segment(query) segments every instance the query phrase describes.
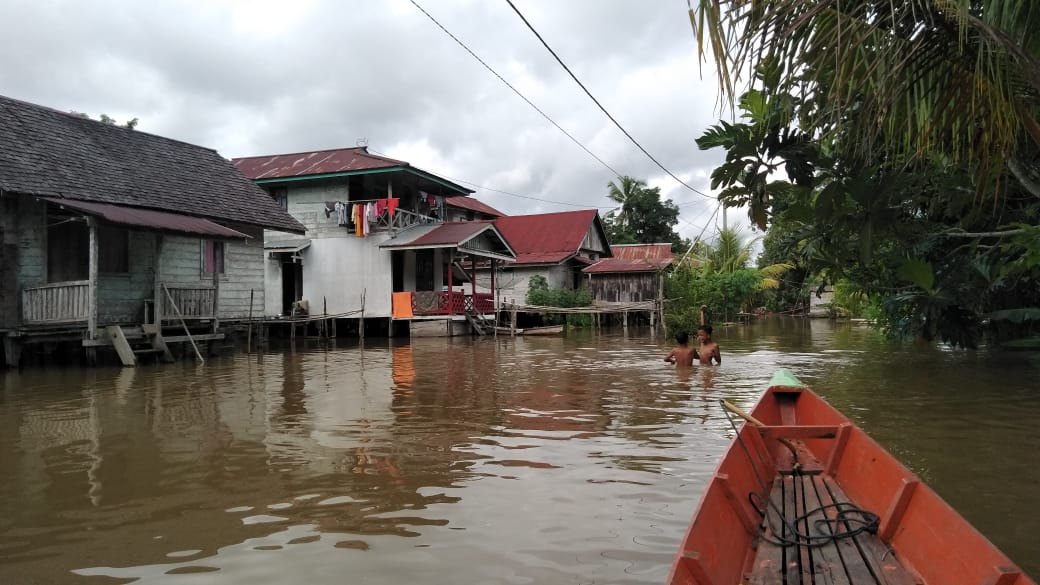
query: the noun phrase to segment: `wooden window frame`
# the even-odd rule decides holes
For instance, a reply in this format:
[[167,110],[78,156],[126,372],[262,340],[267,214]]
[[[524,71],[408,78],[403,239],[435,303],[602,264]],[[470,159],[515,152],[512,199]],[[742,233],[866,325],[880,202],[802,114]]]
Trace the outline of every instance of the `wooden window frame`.
[[[201,274],[205,277],[212,277],[214,273],[214,268],[218,268],[217,274],[220,276],[226,275],[227,265],[227,250],[226,241],[213,239],[201,240],[200,255]],[[211,263],[217,264],[217,267],[211,267]],[[219,256],[216,254],[219,249]]]

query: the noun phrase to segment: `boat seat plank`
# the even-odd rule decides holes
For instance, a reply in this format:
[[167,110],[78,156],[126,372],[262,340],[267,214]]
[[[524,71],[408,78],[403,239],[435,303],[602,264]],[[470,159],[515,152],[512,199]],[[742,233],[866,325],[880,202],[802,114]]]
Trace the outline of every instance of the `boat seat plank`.
[[[750,585],[918,585],[912,574],[903,567],[895,556],[875,534],[863,533],[847,538],[840,538],[819,546],[781,546],[777,541],[794,538],[787,527],[803,514],[836,503],[849,503],[848,499],[831,477],[818,474],[779,474],[774,479],[770,497],[771,504],[763,521],[764,536],[759,538],[755,556],[745,580]],[[817,526],[815,521],[824,518],[835,518],[837,513],[834,508],[826,508],[799,522],[798,532],[812,535],[833,533],[834,527],[822,523]],[[839,524],[837,530],[845,530],[856,527]],[[776,516],[781,513],[787,521],[782,521]]]
[[[785,499],[785,517],[798,533],[807,534],[807,525],[804,521],[800,522],[794,521],[806,511],[802,499],[803,492],[801,477],[783,476]],[[789,557],[787,563],[788,571],[787,584],[813,585],[813,566],[811,558],[811,551],[809,547],[797,546],[799,547],[787,547],[785,551]]]
[[[749,585],[783,585],[784,557],[784,548],[773,543],[785,535],[783,524],[777,516],[783,513],[784,501],[783,483],[778,476],[773,482],[769,497],[769,503],[764,511],[765,515],[762,522],[763,535],[758,540],[757,550],[751,572],[747,579]],[[774,527],[779,530],[780,534],[774,533]]]
[[[913,576],[898,560],[894,552],[875,535],[864,533],[852,537],[861,553],[864,561],[880,585],[918,585],[918,581]],[[849,498],[843,492],[833,477],[823,475],[820,479],[822,488],[829,493],[835,502],[850,502]]]
[[[851,583],[867,583],[874,584],[878,582],[862,553],[860,548],[853,538],[844,538],[836,541],[836,548],[841,558],[844,569]],[[813,481],[813,487],[822,506],[829,506],[836,502],[824,484],[822,477],[817,476]],[[827,517],[833,519],[838,515],[834,508],[828,508],[826,513]],[[842,530],[847,529],[847,525],[837,526]]]
[[[814,576],[816,585],[828,584],[839,585],[845,585],[851,582],[836,541],[832,540],[810,550],[812,561],[812,572]],[[834,533],[829,523],[816,521],[828,519],[827,509],[821,509],[824,505],[821,500],[816,489],[816,481],[820,476],[801,476],[803,508],[801,514],[809,514],[805,524],[805,533],[813,536],[820,535],[830,536]]]

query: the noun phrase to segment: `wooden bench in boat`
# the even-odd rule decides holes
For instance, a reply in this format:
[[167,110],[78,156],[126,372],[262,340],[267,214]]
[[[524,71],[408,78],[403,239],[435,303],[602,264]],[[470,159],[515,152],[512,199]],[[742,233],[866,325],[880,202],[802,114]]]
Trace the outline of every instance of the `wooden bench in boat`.
[[[831,477],[819,473],[801,474],[783,473],[774,479],[763,527],[764,536],[760,538],[748,581],[750,585],[915,585],[916,581],[875,533],[863,529],[871,520],[851,510],[850,501]],[[791,526],[802,535],[811,535],[811,546],[792,544],[783,547],[778,542],[799,540],[791,531]],[[856,533],[852,536],[832,538],[835,532]],[[846,512],[847,522],[838,518],[839,509]],[[875,517],[873,530],[878,529]]]

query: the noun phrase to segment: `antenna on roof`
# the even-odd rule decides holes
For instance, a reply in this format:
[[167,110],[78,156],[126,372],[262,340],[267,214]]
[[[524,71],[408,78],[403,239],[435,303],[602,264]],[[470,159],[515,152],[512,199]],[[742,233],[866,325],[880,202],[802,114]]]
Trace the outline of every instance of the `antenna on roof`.
[[362,147],[367,147],[368,145],[368,141],[367,137],[362,137],[357,139],[356,144],[357,146]]

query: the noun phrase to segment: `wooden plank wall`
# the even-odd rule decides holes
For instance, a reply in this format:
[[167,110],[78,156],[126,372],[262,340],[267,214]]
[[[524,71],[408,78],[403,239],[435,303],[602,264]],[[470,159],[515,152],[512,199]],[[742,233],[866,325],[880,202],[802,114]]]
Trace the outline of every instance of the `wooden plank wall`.
[[100,273],[98,287],[98,325],[103,326],[111,324],[135,324],[143,322],[143,301],[152,298],[152,290],[154,286],[153,274],[156,238],[155,234],[147,232],[129,232],[129,272],[125,274],[109,273]]
[[658,273],[631,273],[629,274],[594,274],[590,280],[589,286],[595,300],[614,302],[630,302],[655,300],[658,296]]
[[19,268],[18,247],[18,231],[15,223],[16,201],[12,196],[0,197],[0,329],[8,328],[14,326],[18,320],[18,299],[19,295],[18,272]]
[[[253,316],[261,316],[264,306],[264,258],[262,229],[258,228],[232,225],[233,229],[251,236],[248,240],[231,240],[225,242],[225,272],[220,278],[219,286],[218,315],[220,319],[247,319],[249,314],[250,291],[253,290]],[[187,284],[212,285],[212,275],[202,274],[202,239],[179,236],[167,236],[162,251],[161,277],[164,282],[172,284]]]

